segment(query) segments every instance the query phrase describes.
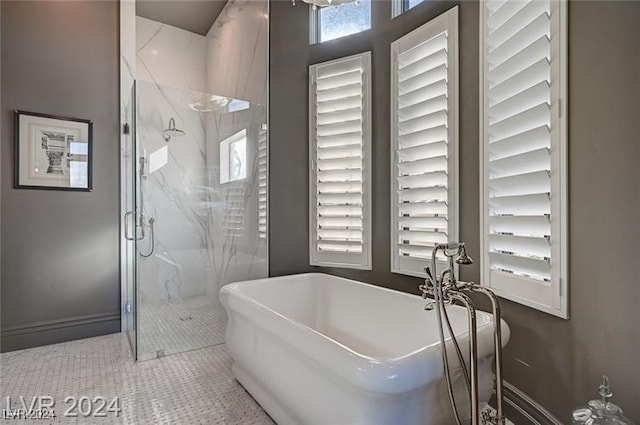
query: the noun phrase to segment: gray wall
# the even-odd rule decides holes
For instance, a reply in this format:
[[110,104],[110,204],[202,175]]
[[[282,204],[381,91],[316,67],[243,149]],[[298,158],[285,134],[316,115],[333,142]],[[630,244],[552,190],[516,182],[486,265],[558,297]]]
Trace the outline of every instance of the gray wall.
[[[0,106],[2,97],[1,92],[2,61],[1,59],[2,55],[1,40],[1,30],[2,26],[1,21],[2,23],[1,15],[2,17],[1,8],[0,6]],[[2,298],[1,294],[2,282],[2,277],[0,272],[0,332],[1,332],[1,314]],[[0,186],[1,188],[2,176],[2,165],[0,160]],[[1,272],[2,267],[1,256],[1,242],[0,244],[0,270]],[[0,118],[0,135],[2,134],[2,130],[3,126]],[[2,351],[2,340],[0,336],[0,354]],[[2,220],[0,218],[0,236],[2,227],[1,224]],[[0,212],[1,210],[2,203],[1,200],[1,195],[0,197]]]
[[[2,350],[7,351],[43,344],[119,331],[119,186],[118,89],[119,79],[118,1],[50,2],[2,1],[1,28],[2,59],[1,100],[2,131],[1,136],[1,248],[3,253],[1,298]],[[94,120],[93,191],[89,193],[33,190],[17,190],[13,188],[13,113],[17,109]]]
[[[636,422],[640,421],[640,369],[637,365],[640,353],[640,329],[633,318],[640,303],[640,222],[640,165],[640,143],[636,140],[640,130],[640,56],[636,53],[640,40],[640,2],[619,2],[571,1],[569,9],[569,114],[570,250],[571,320],[565,321],[504,300],[504,316],[512,328],[512,338],[506,350],[506,378],[565,422],[574,406],[595,397],[601,374],[607,372],[612,380],[615,399]],[[372,31],[314,46],[308,46],[308,9],[304,6],[293,7],[286,1],[271,1],[270,116],[270,200],[270,271],[273,276],[300,272],[321,271],[415,293],[420,280],[390,273],[389,82],[389,44],[396,39],[457,3],[428,1],[398,19],[390,20],[390,1],[374,2]],[[317,268],[308,266],[308,110],[307,65],[368,50],[373,52],[373,239],[373,271]],[[478,2],[464,1],[460,5],[460,235],[469,244],[470,254],[479,258],[478,31]],[[480,280],[479,263],[463,270],[462,279]]]

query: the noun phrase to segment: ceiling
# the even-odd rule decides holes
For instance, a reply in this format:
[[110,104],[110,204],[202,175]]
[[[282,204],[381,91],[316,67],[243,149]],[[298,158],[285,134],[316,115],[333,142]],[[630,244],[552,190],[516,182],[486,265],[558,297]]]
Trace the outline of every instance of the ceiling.
[[205,36],[226,4],[227,0],[146,0],[136,0],[136,14],[142,17],[173,26]]

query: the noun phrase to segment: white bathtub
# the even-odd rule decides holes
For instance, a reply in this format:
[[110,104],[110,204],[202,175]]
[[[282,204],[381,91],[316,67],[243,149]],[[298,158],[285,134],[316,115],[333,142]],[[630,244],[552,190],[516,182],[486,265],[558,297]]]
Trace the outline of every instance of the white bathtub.
[[[446,391],[435,312],[424,310],[426,301],[419,297],[325,274],[302,274],[229,284],[221,290],[220,299],[228,314],[226,342],[233,361],[233,374],[279,425],[379,425],[450,425],[454,423]],[[493,353],[492,316],[485,313],[478,314],[480,397],[481,403],[489,400],[492,388],[491,362]],[[448,307],[454,330],[466,353],[467,311],[459,307]],[[458,369],[453,373],[462,417],[468,416],[468,403],[461,373]],[[509,340],[509,327],[502,322],[503,344]],[[449,358],[453,365],[459,364],[451,345]]]

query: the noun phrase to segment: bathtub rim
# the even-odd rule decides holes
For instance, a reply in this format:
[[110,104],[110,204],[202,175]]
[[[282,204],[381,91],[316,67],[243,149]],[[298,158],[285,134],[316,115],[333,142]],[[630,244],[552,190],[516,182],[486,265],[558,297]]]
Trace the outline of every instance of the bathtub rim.
[[[409,298],[419,297],[419,295],[404,292],[372,284],[325,273],[311,272],[263,278],[226,284],[221,290],[219,297],[225,308],[229,308],[227,303],[223,299],[223,292],[227,296],[232,294],[270,314],[274,315],[300,330],[309,332],[334,345],[338,346],[349,353],[349,355],[366,362],[382,365],[392,365],[401,363],[419,355],[439,348],[441,344],[439,338],[427,345],[396,357],[375,358],[357,351],[311,327],[290,318],[244,293],[240,288],[247,285],[255,285],[275,279],[284,280],[290,280],[307,277],[324,277],[347,282],[368,287],[374,290],[378,290]],[[476,328],[478,333],[486,332],[492,323],[492,314],[481,310],[476,310],[478,322]],[[510,338],[510,329],[507,323],[502,319],[503,347],[507,344]],[[466,331],[455,335],[458,340],[466,341],[470,332]],[[447,350],[453,349],[453,343],[450,337],[446,338]],[[465,310],[462,306],[446,306],[450,308]]]

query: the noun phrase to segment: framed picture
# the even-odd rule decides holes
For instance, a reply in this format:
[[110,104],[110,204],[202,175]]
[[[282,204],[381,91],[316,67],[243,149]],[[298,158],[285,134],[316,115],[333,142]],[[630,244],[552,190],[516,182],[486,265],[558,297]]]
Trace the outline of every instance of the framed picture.
[[92,190],[92,135],[93,125],[91,121],[22,111],[15,111],[15,187],[21,189],[40,189],[55,190],[88,191]]

